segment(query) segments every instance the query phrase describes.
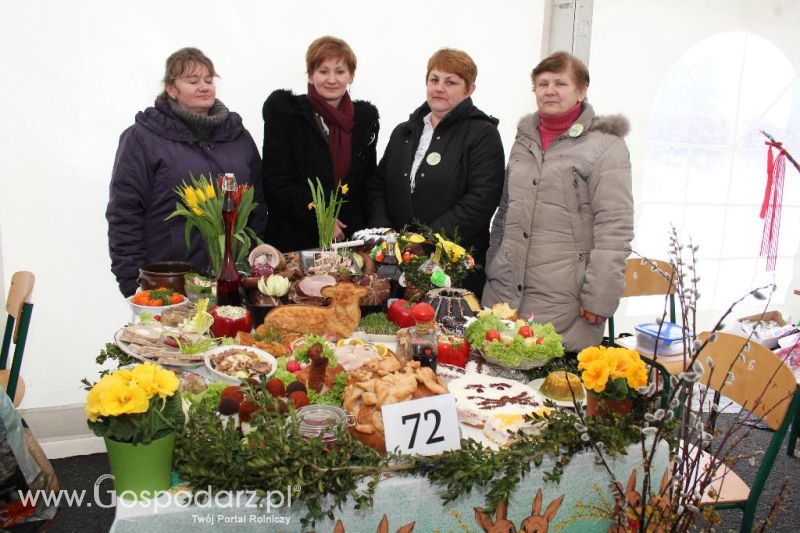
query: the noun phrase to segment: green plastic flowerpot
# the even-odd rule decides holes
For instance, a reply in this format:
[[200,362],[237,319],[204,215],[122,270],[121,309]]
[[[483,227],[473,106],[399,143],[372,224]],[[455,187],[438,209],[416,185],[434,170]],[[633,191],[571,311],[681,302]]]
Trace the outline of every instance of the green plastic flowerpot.
[[105,439],[112,474],[114,475],[114,488],[117,496],[130,499],[152,498],[157,491],[169,489],[171,485],[171,477],[175,436],[175,432],[146,444],[134,444]]

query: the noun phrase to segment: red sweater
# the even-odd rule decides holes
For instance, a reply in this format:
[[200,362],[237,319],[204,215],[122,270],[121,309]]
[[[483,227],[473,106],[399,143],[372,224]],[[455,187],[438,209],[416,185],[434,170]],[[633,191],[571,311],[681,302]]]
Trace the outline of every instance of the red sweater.
[[559,115],[540,115],[539,132],[543,151],[547,150],[553,140],[568,130],[580,115],[582,108],[582,103],[578,102],[573,108]]

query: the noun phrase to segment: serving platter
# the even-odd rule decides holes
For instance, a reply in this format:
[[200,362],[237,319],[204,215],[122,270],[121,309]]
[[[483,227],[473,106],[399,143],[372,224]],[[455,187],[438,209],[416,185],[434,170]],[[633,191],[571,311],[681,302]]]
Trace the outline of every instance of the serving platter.
[[[133,358],[143,362],[149,362],[157,364],[166,368],[172,368],[191,369],[200,367],[204,365],[203,359],[196,361],[191,361],[181,362],[174,359],[166,359],[162,361],[162,358],[148,358],[132,350],[130,343],[123,341],[122,338],[124,328],[120,328],[114,335],[114,342],[123,352]],[[180,353],[175,350],[176,355]]]

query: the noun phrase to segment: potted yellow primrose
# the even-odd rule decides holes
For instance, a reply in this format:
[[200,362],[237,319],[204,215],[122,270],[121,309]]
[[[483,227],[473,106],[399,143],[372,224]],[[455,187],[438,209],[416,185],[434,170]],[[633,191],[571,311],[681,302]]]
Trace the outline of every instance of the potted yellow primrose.
[[149,362],[129,369],[121,369],[103,377],[90,390],[85,407],[89,426],[95,434],[105,439],[116,493],[122,497],[153,497],[158,491],[170,488],[175,432],[184,424],[184,415],[181,406],[178,377],[173,373]]
[[612,412],[627,414],[631,412],[633,404],[633,398],[638,394],[637,389],[648,384],[648,371],[638,352],[626,348],[598,346],[585,348],[578,355],[578,369],[582,371],[581,378],[588,392],[587,399],[586,414],[590,416]]

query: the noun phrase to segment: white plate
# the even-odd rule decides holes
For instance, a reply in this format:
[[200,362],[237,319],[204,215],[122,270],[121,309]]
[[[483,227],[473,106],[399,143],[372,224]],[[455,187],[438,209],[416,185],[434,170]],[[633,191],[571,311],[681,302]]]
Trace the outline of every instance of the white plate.
[[[566,408],[574,408],[574,405],[572,401],[558,400],[551,398],[541,391],[541,387],[546,378],[539,378],[529,382],[529,386],[536,390],[539,395],[544,398],[553,402],[556,406]],[[584,387],[584,399],[578,402],[582,405],[585,405],[586,399],[585,401],[586,391]]]
[[143,306],[136,304],[131,301],[134,296],[126,297],[126,300],[130,306],[134,314],[138,315],[142,312],[147,312],[154,316],[161,315],[165,310],[184,306],[191,302],[186,296],[181,303],[162,306]]
[[210,359],[214,355],[233,349],[250,352],[254,354],[260,359],[270,363],[272,369],[264,376],[267,378],[271,377],[277,370],[277,361],[274,356],[263,350],[251,346],[237,345],[223,345],[212,349],[205,353],[204,359],[205,365],[211,376],[217,381],[222,381],[234,384],[239,384],[242,380],[239,378],[217,371],[212,364]]
[[171,369],[175,368],[190,369],[199,367],[203,365],[204,361],[193,361],[184,363],[172,364],[165,364],[156,359],[151,359],[135,353],[130,350],[129,343],[122,341],[121,338],[124,328],[120,328],[114,335],[115,344],[126,354],[133,358],[143,362],[150,362]]

